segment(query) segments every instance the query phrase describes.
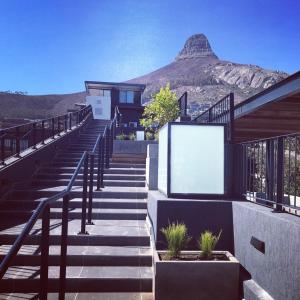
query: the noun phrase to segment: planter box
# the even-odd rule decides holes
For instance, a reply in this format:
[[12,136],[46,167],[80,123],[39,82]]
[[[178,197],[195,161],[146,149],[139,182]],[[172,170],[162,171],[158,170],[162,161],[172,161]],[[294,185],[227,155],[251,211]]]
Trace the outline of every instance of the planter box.
[[[158,254],[163,254],[167,251],[159,251],[154,253],[154,286],[155,300],[238,300],[239,280],[239,263],[228,251],[214,251],[214,253],[225,254],[229,260],[227,261],[161,261]],[[182,254],[198,254],[200,251],[183,251]]]

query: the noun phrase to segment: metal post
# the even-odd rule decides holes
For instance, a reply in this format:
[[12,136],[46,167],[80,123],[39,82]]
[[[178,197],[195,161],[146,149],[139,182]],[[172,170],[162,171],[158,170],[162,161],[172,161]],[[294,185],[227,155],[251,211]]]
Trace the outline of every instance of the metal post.
[[229,133],[229,137],[231,142],[234,142],[234,93],[230,93],[229,97],[230,97],[230,116],[229,131],[230,129]]
[[276,196],[277,194],[276,201],[276,205],[275,210],[278,211],[282,211],[282,205],[284,197],[284,146],[283,139],[284,138],[280,137],[277,140],[277,158],[276,156],[277,162],[277,175]]
[[101,153],[102,137],[101,135],[100,140],[98,146],[98,154],[97,171],[97,190],[100,191],[101,189]]
[[63,203],[62,220],[61,241],[60,265],[60,277],[59,296],[59,300],[64,300],[65,298],[65,293],[66,273],[66,265],[67,255],[68,235],[68,219],[69,199],[69,195],[65,195],[63,198]]
[[41,135],[42,139],[42,143],[44,146],[45,142],[45,121],[42,121],[41,125],[42,123],[42,131]]
[[5,134],[3,134],[0,130],[1,141],[0,139],[1,143],[1,164],[4,165],[5,165]]
[[55,139],[55,120],[56,119],[52,118],[52,138]]
[[88,172],[88,162],[89,158],[88,155],[86,155],[84,163],[83,180],[82,200],[82,207],[81,226],[81,232],[80,230],[79,234],[88,234],[86,231],[86,218],[87,194],[87,190]]
[[105,144],[105,139],[102,139],[101,148],[101,157],[100,168],[101,168],[100,175],[101,173],[100,183],[101,187],[104,187],[104,160]]
[[273,201],[274,195],[274,151],[274,140],[267,140],[266,145],[266,159],[267,163],[266,170],[266,179],[267,195],[267,199],[271,201]]
[[31,148],[36,149],[37,149],[36,144],[37,143],[36,138],[36,123],[34,123],[32,124],[33,128],[33,147]]
[[50,206],[47,204],[44,210],[44,212],[42,218],[42,226],[41,247],[41,258],[40,279],[40,299],[47,299],[48,289],[48,275],[49,253],[49,236],[50,214]]
[[59,137],[60,135],[60,129],[61,131],[60,124],[60,118],[58,115],[57,120],[58,134]]
[[105,153],[105,167],[108,168],[109,168],[109,164],[110,152],[110,129],[107,127],[105,139],[105,147],[106,145]]
[[16,157],[20,157],[20,127],[17,127],[16,130]]
[[88,220],[87,224],[89,225],[93,225],[92,219],[92,215],[93,195],[94,171],[94,154],[90,154],[90,169],[89,186],[89,195],[88,212]]
[[68,129],[68,125],[67,127],[68,123],[67,120],[68,122],[67,117],[68,117],[67,113],[64,117],[64,130],[66,133]]
[[69,130],[73,129],[72,128],[72,113],[69,113]]

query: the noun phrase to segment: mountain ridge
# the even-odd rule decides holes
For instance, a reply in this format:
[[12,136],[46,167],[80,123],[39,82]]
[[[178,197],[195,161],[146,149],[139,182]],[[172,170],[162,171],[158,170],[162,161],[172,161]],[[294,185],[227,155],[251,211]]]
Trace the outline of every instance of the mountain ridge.
[[241,64],[219,59],[211,47],[207,37],[203,34],[196,34],[187,39],[182,49],[173,62],[154,71],[139,77],[126,81],[146,84],[146,89],[144,93],[144,101],[148,102],[154,94],[163,86],[170,82],[171,89],[180,96],[183,92],[188,91],[189,104],[196,104],[201,110],[201,106],[207,106],[211,105],[229,93],[234,91],[236,103],[240,102],[260,92],[287,77],[288,73],[272,70],[268,70],[258,66],[250,64]]

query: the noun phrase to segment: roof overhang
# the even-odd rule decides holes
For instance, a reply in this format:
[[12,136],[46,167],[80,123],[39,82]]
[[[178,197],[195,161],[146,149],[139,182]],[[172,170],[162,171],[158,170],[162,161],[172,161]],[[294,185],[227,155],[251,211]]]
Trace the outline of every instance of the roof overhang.
[[240,141],[253,140],[263,138],[298,132],[300,132],[300,71],[287,78],[258,94],[235,106],[234,110],[235,122],[235,140]]
[[147,86],[143,84],[127,83],[117,83],[109,82],[91,81],[85,81],[85,87],[87,92],[90,89],[110,89],[114,88],[123,89],[128,89],[136,91],[141,91],[142,93],[145,89],[146,87]]

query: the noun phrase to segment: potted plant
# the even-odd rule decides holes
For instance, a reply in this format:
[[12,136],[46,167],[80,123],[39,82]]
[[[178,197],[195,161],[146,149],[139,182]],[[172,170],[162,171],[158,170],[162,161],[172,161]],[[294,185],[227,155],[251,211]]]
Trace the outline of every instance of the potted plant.
[[201,251],[183,251],[189,240],[186,225],[177,223],[170,224],[161,230],[165,237],[167,242],[167,251],[156,251],[154,254],[154,289],[155,300],[175,300],[179,299],[190,300],[234,300],[238,299],[239,273],[239,263],[228,251],[213,251],[221,235],[221,231],[217,237],[208,231],[201,234],[198,243]]

